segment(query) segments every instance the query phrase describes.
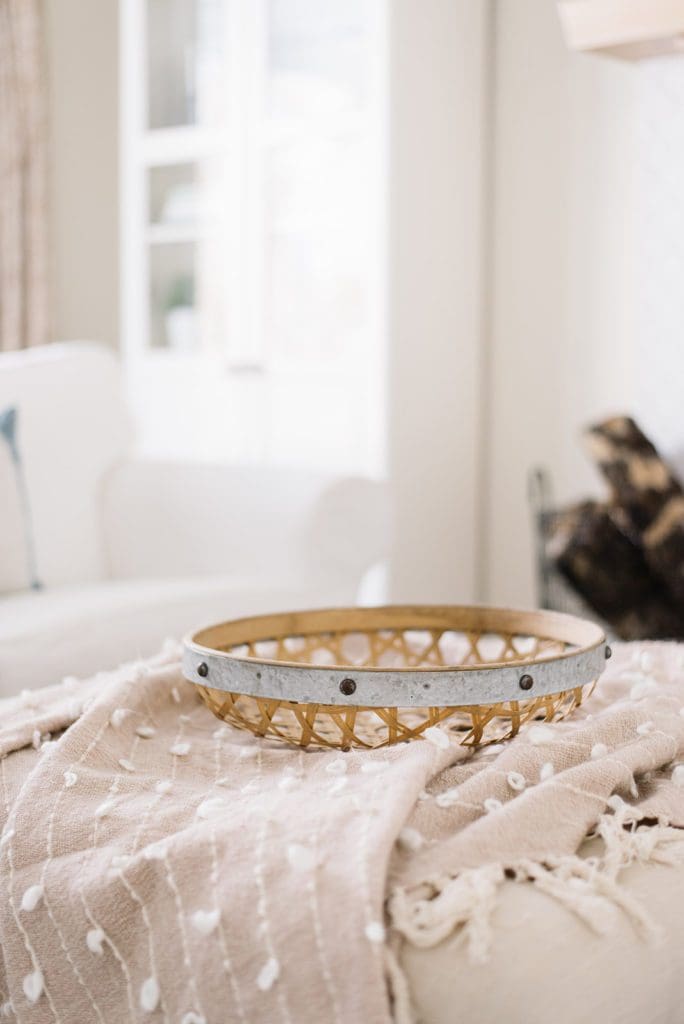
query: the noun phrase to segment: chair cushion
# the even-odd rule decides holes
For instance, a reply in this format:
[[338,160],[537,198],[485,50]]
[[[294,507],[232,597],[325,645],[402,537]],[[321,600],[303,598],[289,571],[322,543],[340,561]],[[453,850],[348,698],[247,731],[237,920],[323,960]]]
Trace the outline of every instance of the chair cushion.
[[49,685],[68,675],[87,676],[129,660],[150,655],[156,651],[167,637],[180,638],[195,627],[239,616],[328,603],[346,603],[352,595],[340,592],[324,593],[253,578],[218,578],[112,581],[84,586],[55,588],[35,593],[16,594],[0,599],[0,697],[11,695],[23,689]]

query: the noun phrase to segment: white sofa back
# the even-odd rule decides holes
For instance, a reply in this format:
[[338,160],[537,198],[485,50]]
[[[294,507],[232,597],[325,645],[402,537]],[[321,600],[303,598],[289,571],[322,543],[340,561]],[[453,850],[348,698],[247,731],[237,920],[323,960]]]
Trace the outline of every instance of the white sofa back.
[[[353,593],[366,570],[385,556],[388,537],[388,498],[386,485],[361,478],[339,478],[287,468],[165,463],[133,457],[131,423],[123,396],[118,362],[113,352],[92,343],[64,343],[18,353],[0,354],[0,411],[9,406],[18,407],[18,433],[32,510],[39,579],[47,586],[127,579],[166,579],[225,575],[296,588],[323,580],[327,589],[344,582],[345,592]],[[24,589],[28,585],[23,527],[8,448],[0,437],[0,593]]]
[[388,540],[388,502],[386,485],[363,478],[340,478],[286,467],[165,463],[148,460],[131,460],[118,465],[106,480],[104,510],[109,574],[113,579],[143,578],[181,578],[232,574],[242,578],[287,581],[294,587],[324,579],[329,583],[359,581],[368,568],[386,556]]
[[[119,369],[115,354],[96,344],[71,342],[0,355],[0,412],[11,405],[18,408],[17,434],[30,496],[39,578],[48,586],[99,580],[106,572],[101,513],[102,481],[114,464],[126,455],[133,433],[122,394]],[[13,469],[7,445],[0,438],[0,593],[26,588],[28,582],[23,525]]]

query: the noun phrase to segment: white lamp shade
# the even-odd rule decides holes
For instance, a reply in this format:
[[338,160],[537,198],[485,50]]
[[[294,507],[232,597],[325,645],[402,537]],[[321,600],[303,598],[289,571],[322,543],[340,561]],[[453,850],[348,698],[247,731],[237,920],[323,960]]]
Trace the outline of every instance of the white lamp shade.
[[558,0],[559,13],[563,30],[568,46],[573,50],[602,52],[622,59],[633,60],[684,53],[684,0]]

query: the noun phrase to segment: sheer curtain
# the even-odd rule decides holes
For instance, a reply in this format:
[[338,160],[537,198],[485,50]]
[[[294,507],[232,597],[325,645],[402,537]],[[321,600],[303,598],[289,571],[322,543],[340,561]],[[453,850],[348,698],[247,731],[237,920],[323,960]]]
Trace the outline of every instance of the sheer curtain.
[[44,54],[42,32],[42,5],[39,0],[0,0],[0,350],[24,348],[47,341],[48,307],[46,234],[47,208],[46,183],[46,135]]

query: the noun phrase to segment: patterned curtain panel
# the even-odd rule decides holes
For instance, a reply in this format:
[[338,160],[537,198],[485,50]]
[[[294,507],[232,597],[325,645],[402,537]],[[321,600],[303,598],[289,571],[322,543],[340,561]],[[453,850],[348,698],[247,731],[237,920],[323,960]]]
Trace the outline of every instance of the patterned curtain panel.
[[45,66],[42,30],[42,0],[0,0],[0,350],[15,349],[45,343],[48,332],[48,309],[46,223],[47,219]]

